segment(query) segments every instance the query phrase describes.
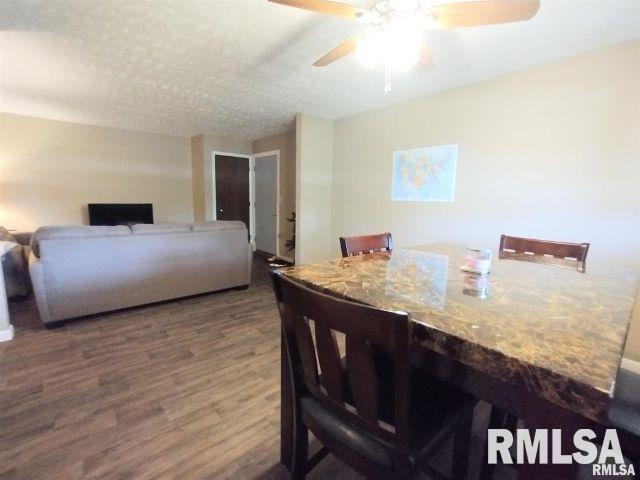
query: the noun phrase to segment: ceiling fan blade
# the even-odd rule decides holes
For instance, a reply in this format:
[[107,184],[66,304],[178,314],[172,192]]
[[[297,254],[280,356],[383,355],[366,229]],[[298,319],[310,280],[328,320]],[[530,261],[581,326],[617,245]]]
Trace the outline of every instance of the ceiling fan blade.
[[425,43],[422,43],[420,49],[420,55],[418,61],[415,66],[415,70],[419,73],[424,73],[430,70],[434,67],[434,63],[429,49]]
[[433,15],[437,24],[444,28],[467,27],[523,21],[531,18],[538,12],[540,5],[540,0],[485,0],[481,1],[472,1],[439,5],[425,10],[426,14]]
[[269,0],[270,2],[294,7],[330,15],[351,19],[357,19],[357,15],[365,10],[350,5],[326,0]]
[[325,66],[355,51],[358,47],[361,40],[362,35],[358,35],[342,43],[325,55],[316,61],[313,65],[317,67]]

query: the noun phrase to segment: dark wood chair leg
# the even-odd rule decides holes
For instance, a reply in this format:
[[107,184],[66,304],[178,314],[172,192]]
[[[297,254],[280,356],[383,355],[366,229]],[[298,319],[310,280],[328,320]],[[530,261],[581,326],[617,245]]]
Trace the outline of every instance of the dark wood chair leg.
[[463,423],[459,425],[455,432],[452,459],[452,480],[462,480],[466,479],[468,471],[470,451],[472,435],[473,411],[472,409]]
[[293,453],[295,441],[294,428],[294,411],[293,388],[291,380],[291,370],[286,353],[285,343],[283,337],[281,347],[281,450],[280,461],[290,473],[293,467]]
[[296,416],[294,420],[295,427],[293,438],[294,443],[293,448],[293,455],[291,473],[291,480],[304,480],[309,469],[308,455],[309,439],[308,429],[302,420],[302,413],[300,408],[297,408]]

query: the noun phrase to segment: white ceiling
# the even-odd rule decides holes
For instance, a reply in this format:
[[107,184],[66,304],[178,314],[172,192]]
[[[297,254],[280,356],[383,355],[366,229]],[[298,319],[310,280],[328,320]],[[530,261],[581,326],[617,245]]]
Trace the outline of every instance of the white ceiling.
[[[297,111],[335,119],[462,84],[470,83],[598,47],[640,37],[640,0],[544,0],[537,16],[529,22],[455,30],[430,30],[424,34],[437,66],[424,75],[412,72],[393,78],[393,91],[386,96],[383,91],[384,75],[381,69],[368,70],[351,57],[324,68],[311,67],[312,62],[343,40],[365,28],[358,23],[255,0],[2,0],[0,7],[0,50],[2,57],[0,110],[16,113],[112,127],[188,136],[201,133],[237,136],[244,139],[254,139],[285,130]],[[352,1],[362,6],[368,1]]]

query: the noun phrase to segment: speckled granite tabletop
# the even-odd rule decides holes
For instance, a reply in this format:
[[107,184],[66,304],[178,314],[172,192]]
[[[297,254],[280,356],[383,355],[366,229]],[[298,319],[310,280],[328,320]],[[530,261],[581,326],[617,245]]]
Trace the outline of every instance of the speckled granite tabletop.
[[520,259],[513,255],[494,259],[492,271],[485,279],[460,271],[466,252],[464,247],[445,244],[433,244],[385,253],[377,253],[282,269],[285,275],[320,291],[381,308],[407,312],[411,315],[415,342],[505,381],[521,381],[534,394],[595,420],[605,418],[621,359],[632,310],[638,292],[638,277],[632,272],[615,272],[611,269],[590,269],[589,265],[584,273],[572,268]]

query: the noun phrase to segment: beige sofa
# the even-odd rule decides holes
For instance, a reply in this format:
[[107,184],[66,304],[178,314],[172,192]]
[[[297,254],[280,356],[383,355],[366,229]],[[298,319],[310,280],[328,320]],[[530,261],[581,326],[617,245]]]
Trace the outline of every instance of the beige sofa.
[[46,323],[102,312],[235,287],[244,287],[250,283],[252,253],[245,225],[241,222],[221,222],[179,223],[106,227],[98,226],[42,227],[33,234],[29,263],[29,269],[38,308],[42,321]]

